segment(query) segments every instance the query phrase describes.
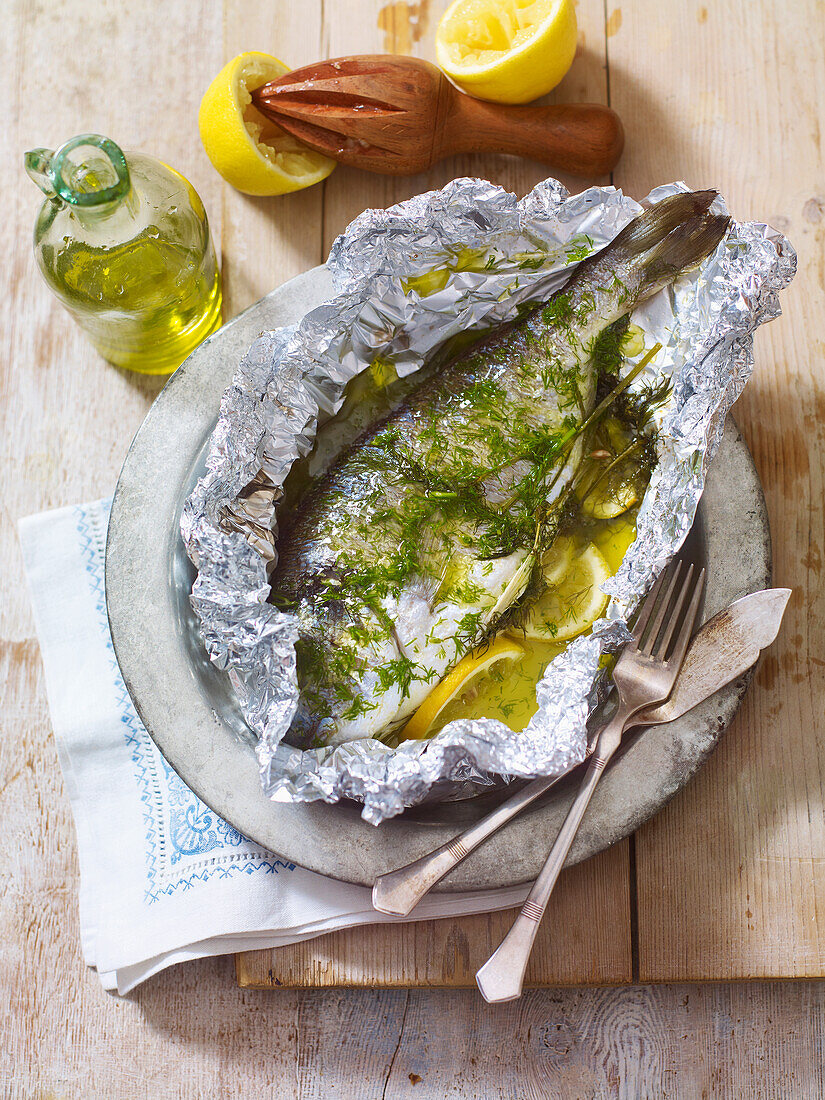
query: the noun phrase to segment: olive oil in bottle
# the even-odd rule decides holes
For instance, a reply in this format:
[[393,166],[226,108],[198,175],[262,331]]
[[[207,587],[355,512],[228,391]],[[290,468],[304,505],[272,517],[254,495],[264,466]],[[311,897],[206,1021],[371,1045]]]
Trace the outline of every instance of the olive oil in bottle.
[[144,154],[128,153],[128,157],[111,141],[98,135],[84,135],[72,139],[55,152],[39,148],[26,154],[26,170],[47,196],[39,212],[34,235],[35,254],[42,276],[100,353],[113,364],[141,373],[164,374],[172,372],[202,340],[221,324],[221,288],[204,206],[191,184],[173,169]]

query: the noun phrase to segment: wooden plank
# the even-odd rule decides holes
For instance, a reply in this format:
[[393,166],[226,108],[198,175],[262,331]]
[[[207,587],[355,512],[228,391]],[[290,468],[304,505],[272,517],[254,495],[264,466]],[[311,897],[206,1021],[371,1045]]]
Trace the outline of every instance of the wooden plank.
[[[222,185],[223,221],[222,246],[222,267],[226,317],[233,316],[285,281],[321,263],[325,257],[322,247],[322,216],[326,183],[285,196],[259,198],[241,194],[226,184]],[[257,50],[277,56],[289,67],[298,67],[317,59],[323,52],[322,0],[302,0],[299,14],[296,5],[274,4],[258,0],[225,0],[223,24],[223,53],[225,62],[245,51]]]
[[[394,1098],[430,1096],[544,1100],[548,1098],[712,1098],[716,1100],[778,1100],[823,1096],[822,1021],[822,984],[792,986],[669,986],[527,993],[515,1004],[489,1007],[477,998],[467,1002],[462,995],[443,993],[441,1009],[433,1020],[434,1002],[415,992],[408,995],[402,1029],[383,1095]],[[322,1099],[328,1082],[315,1079],[307,1090],[307,1097]]]
[[773,532],[776,583],[794,588],[781,636],[770,652],[734,725],[696,781],[637,836],[640,975],[647,980],[764,976],[818,976],[825,973],[825,848],[822,644],[825,595],[821,580],[823,533],[823,414],[825,410],[824,339],[825,168],[819,134],[825,95],[825,27],[820,6],[809,0],[777,7],[766,2],[679,6],[647,0],[624,7],[621,26],[609,42],[613,106],[625,117],[629,148],[615,180],[634,195],[679,174],[698,186],[718,185],[737,217],[772,221],[799,249],[799,274],[783,302],[785,316],[759,333],[756,342],[756,371],[736,412],[764,483]]
[[[240,986],[252,988],[301,987],[475,987],[475,972],[498,945],[514,919],[515,909],[491,914],[399,924],[367,926],[334,933],[287,947],[238,954],[237,975]],[[564,873],[541,928],[530,961],[526,981],[529,986],[617,983],[630,980],[629,877],[624,846],[618,846]]]
[[[405,925],[365,927],[274,950],[247,953],[238,959],[238,977],[242,985],[450,985],[473,985],[475,971],[505,934],[513,913]],[[626,842],[612,852],[567,875],[557,890],[556,911],[547,918],[531,963],[530,981],[540,985],[597,981],[622,982],[631,979],[629,863]],[[548,174],[542,165],[513,158],[468,156],[446,160],[429,172],[409,178],[383,177],[341,167],[326,181],[323,211],[325,249],[362,209],[389,206],[417,193],[441,186],[458,175],[480,175],[522,195]],[[433,60],[435,27],[446,2],[432,5],[395,3],[382,7],[373,0],[326,7],[324,25],[328,56],[382,51],[409,52]],[[604,18],[601,0],[583,0],[578,6],[580,49],[572,71],[557,94],[560,99],[606,102],[607,90],[604,63]],[[248,22],[247,4],[235,16]],[[582,181],[568,180],[570,186],[579,190]]]
[[728,1100],[784,1100],[825,1096],[823,1076],[823,982],[678,985],[529,991],[516,1003],[489,1007],[471,990],[284,990],[267,995],[232,988],[229,960],[204,960],[182,966],[147,983],[130,998],[116,1001],[87,986],[81,1006],[64,990],[33,1036],[43,1039],[15,1063],[0,1054],[2,1095],[10,1100],[136,1100],[190,1100],[271,1097],[275,1100],[412,1100],[450,1096],[451,1100],[509,1100],[669,1098]]

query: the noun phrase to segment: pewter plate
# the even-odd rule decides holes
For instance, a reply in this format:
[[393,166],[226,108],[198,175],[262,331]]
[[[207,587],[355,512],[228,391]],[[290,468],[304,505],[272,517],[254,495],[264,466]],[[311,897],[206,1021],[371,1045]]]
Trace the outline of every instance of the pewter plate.
[[[113,642],[124,680],[147,731],[182,779],[217,813],[254,841],[304,867],[351,883],[371,885],[376,875],[404,864],[439,845],[489,809],[495,793],[468,800],[423,805],[377,827],[362,822],[357,804],[277,803],[267,800],[260,788],[251,732],[246,727],[226,676],[211,665],[200,642],[188,596],[194,575],[179,534],[180,508],[198,476],[223,393],[243,352],[260,332],[294,322],[333,294],[327,269],[318,267],[284,284],[205,341],[169,380],[135,437],[123,467],[113,501],[106,556],[106,595]],[[752,675],[748,673],[676,722],[648,730],[633,740],[602,778],[567,861],[574,864],[617,842],[658,811],[698,770],[733,717]],[[728,420],[691,535],[691,554],[708,567],[705,619],[740,596],[769,586],[771,571],[770,538],[762,490],[747,449],[732,420]],[[507,887],[534,879],[572,801],[575,784],[567,779],[468,858],[436,888],[446,892]]]

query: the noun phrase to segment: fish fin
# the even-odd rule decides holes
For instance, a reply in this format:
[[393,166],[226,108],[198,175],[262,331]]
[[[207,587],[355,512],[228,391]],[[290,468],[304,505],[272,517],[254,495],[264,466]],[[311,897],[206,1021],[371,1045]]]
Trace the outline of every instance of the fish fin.
[[641,275],[646,284],[659,285],[669,282],[680,273],[695,267],[715,249],[726,233],[731,220],[727,215],[714,215],[705,213],[691,218],[671,231],[650,253],[645,259]]
[[609,247],[623,249],[628,256],[638,255],[656,245],[674,229],[696,217],[705,214],[718,194],[714,189],[698,192],[680,192],[661,200],[650,207],[626,226],[617,236]]

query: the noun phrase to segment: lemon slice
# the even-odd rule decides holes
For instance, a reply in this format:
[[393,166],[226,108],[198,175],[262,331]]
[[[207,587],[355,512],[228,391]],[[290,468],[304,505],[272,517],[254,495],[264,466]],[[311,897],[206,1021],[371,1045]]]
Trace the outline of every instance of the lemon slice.
[[625,356],[629,358],[634,358],[642,354],[645,349],[645,333],[637,324],[630,323],[622,342],[622,351]]
[[442,17],[436,32],[436,55],[439,66],[463,90],[478,98],[504,103],[526,103],[547,93],[559,83],[571,66],[577,46],[577,24],[573,0],[454,0]]
[[603,614],[609,599],[598,587],[612,575],[607,562],[596,546],[590,543],[573,561],[559,583],[547,588],[532,606],[524,629],[528,637],[545,640],[566,641],[584,632]]
[[569,570],[573,560],[574,550],[574,541],[570,538],[563,536],[557,538],[542,558],[541,565],[543,579],[548,586],[554,586],[560,583]]
[[580,507],[582,514],[590,518],[603,520],[616,518],[634,506],[638,501],[638,495],[634,487],[628,483],[610,485],[610,477],[605,482],[597,486],[581,500]]
[[463,658],[430,693],[412,717],[400,731],[399,736],[401,740],[424,739],[446,706],[460,694],[465,692],[496,664],[520,660],[525,654],[524,648],[516,642],[500,635],[487,648],[474,651]]
[[250,91],[289,72],[288,68],[276,58],[263,53],[249,52],[237,56],[222,69],[209,86],[200,104],[198,119],[201,140],[212,164],[225,180],[242,192],[257,196],[283,194],[306,188],[326,178],[335,166],[335,161],[311,150],[265,117],[252,105]]

